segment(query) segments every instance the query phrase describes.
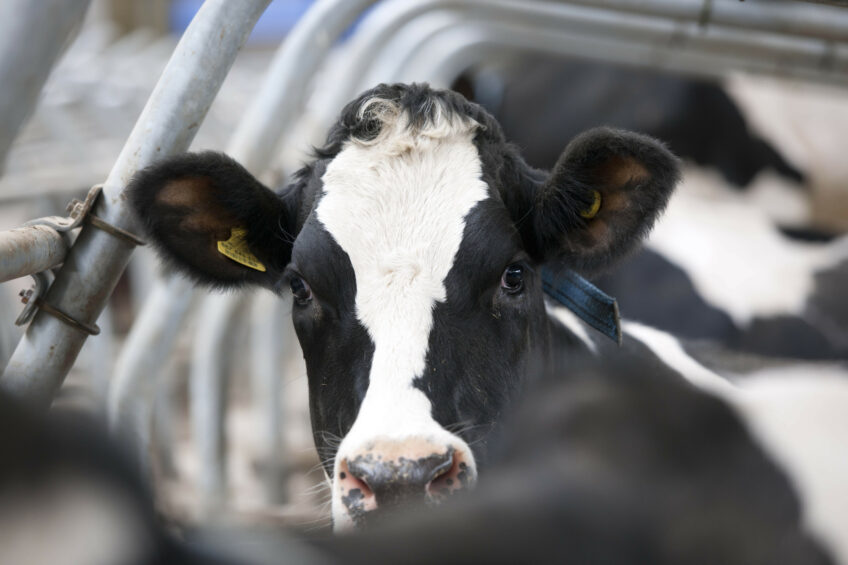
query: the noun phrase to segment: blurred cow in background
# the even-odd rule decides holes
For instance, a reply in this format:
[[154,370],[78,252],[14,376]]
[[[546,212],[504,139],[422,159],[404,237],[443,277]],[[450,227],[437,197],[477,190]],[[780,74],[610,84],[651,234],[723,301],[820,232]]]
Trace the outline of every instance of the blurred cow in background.
[[809,196],[804,173],[752,129],[735,100],[719,84],[647,70],[532,56],[500,71],[489,70],[464,76],[456,87],[476,97],[500,121],[507,136],[520,146],[530,165],[549,169],[558,157],[554,148],[588,127],[607,126],[630,129],[658,137],[686,162],[684,180],[645,247],[610,271],[595,278],[598,285],[617,298],[624,315],[690,339],[707,339],[744,352],[781,357],[811,359],[848,359],[848,302],[842,297],[848,285],[848,239],[809,224],[804,209]]

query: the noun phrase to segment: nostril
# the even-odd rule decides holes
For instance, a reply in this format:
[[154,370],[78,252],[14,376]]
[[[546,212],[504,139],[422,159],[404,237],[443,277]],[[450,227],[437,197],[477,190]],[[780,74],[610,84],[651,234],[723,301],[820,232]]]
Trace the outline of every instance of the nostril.
[[450,465],[446,467],[437,475],[433,479],[427,486],[428,495],[435,500],[441,500],[449,496],[455,492],[469,486],[471,478],[468,465],[461,452],[455,452],[451,449],[449,452],[450,456]]
[[365,503],[374,498],[374,494],[371,488],[365,480],[357,476],[355,472],[351,471],[348,461],[345,458],[341,463],[338,474],[337,481],[343,497],[361,498]]

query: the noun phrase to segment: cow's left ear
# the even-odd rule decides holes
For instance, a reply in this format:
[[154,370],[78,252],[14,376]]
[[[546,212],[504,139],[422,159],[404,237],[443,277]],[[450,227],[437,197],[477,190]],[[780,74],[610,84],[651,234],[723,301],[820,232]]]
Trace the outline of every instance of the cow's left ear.
[[535,250],[545,262],[554,260],[582,272],[591,272],[605,268],[634,248],[644,238],[665,206],[680,176],[678,159],[660,142],[649,137],[625,131],[598,127],[579,135],[567,147],[548,178],[536,190],[532,213]]

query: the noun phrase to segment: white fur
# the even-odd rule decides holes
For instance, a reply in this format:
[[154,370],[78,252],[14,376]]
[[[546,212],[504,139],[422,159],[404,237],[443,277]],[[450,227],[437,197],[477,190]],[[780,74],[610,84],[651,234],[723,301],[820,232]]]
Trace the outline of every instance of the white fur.
[[597,346],[588,334],[586,325],[570,310],[564,306],[552,305],[546,301],[545,305],[548,316],[552,317],[561,323],[581,340],[589,349],[593,353],[597,353]]
[[634,323],[624,323],[626,337],[637,339],[647,346],[663,361],[695,385],[725,400],[736,409],[760,444],[787,473],[794,485],[802,502],[804,526],[832,551],[838,562],[848,564],[848,443],[848,375],[843,367],[832,365],[803,365],[765,369],[755,374],[736,379],[734,384],[704,367],[685,352],[677,340],[664,332]]
[[848,257],[848,239],[830,245],[808,244],[790,241],[780,235],[770,217],[761,209],[747,201],[744,196],[727,189],[715,173],[688,168],[682,185],[672,198],[665,214],[649,238],[647,245],[683,268],[690,277],[699,294],[710,304],[728,313],[737,325],[745,328],[755,316],[802,315],[808,297],[815,287],[814,276],[817,271],[832,267]]
[[[446,300],[444,281],[453,264],[463,236],[466,215],[479,202],[489,197],[487,185],[481,180],[481,161],[472,140],[476,123],[449,119],[443,114],[422,130],[409,130],[405,116],[383,100],[368,102],[384,121],[381,134],[372,142],[348,142],[327,168],[323,178],[324,194],[317,208],[318,219],[350,258],[356,277],[356,313],[375,345],[368,389],[354,425],[341,444],[336,459],[335,476],[341,461],[378,437],[395,439],[422,437],[461,449],[472,466],[471,452],[462,440],[444,430],[431,416],[431,403],[423,392],[413,386],[413,380],[423,374],[435,303]],[[339,489],[333,486],[333,513],[337,530],[350,522],[339,500]]]

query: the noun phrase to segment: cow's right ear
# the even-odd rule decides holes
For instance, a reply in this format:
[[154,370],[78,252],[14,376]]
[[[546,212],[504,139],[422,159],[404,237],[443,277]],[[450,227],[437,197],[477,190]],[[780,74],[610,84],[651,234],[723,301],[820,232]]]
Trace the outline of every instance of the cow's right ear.
[[206,152],[182,154],[157,163],[137,173],[127,189],[131,205],[146,233],[147,238],[167,262],[200,283],[223,288],[236,287],[247,283],[274,288],[290,259],[296,224],[296,201],[278,195],[266,187],[237,162],[222,153]]

